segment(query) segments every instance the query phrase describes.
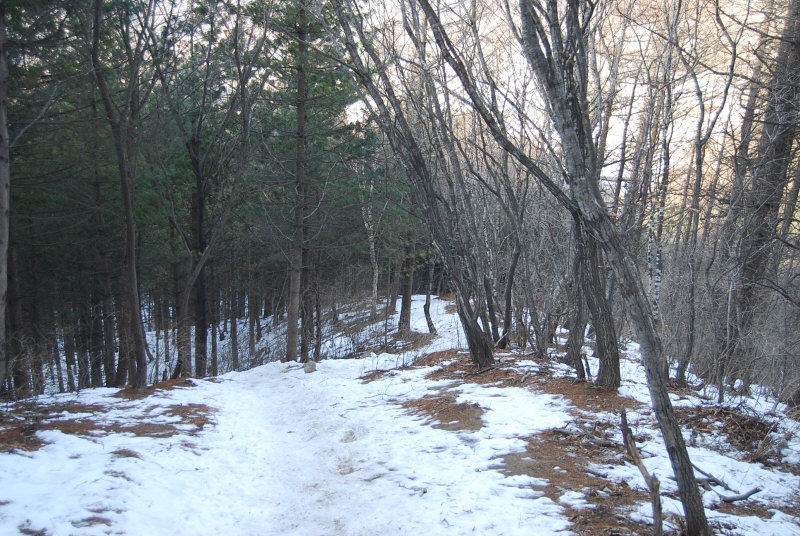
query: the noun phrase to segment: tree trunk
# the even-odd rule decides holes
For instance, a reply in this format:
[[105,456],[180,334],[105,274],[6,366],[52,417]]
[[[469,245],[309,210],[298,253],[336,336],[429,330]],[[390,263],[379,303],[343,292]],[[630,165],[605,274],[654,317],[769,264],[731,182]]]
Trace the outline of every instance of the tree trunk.
[[74,335],[72,331],[72,326],[65,325],[63,328],[63,343],[65,358],[65,363],[67,371],[67,387],[70,392],[76,391],[75,372],[75,342]]
[[130,329],[130,325],[127,321],[126,316],[126,307],[119,307],[117,310],[117,321],[119,340],[119,353],[114,386],[119,387],[126,385],[130,368],[130,362],[132,358],[132,345]]
[[579,379],[585,380],[589,371],[585,370],[582,353],[582,349],[585,341],[586,326],[588,321],[583,293],[583,285],[581,284],[583,268],[583,241],[577,236],[580,232],[577,222],[573,227],[576,246],[575,257],[573,263],[573,278],[572,285],[574,296],[574,306],[573,315],[570,322],[566,358],[567,364],[575,369]]
[[78,371],[78,389],[84,389],[91,386],[91,376],[89,354],[89,350],[91,334],[91,322],[90,320],[91,312],[81,304],[79,305],[78,322],[76,332],[76,344]]
[[57,331],[57,327],[53,324],[53,331],[51,334],[51,342],[49,346],[51,363],[55,364],[56,374],[59,393],[65,393],[65,387],[63,373],[63,368],[60,353],[58,349]]
[[0,0],[0,383],[4,382],[11,372],[7,352],[6,316],[8,281],[7,263],[8,257],[10,214],[10,171],[9,138],[7,122],[9,72],[7,46],[5,13],[7,5],[6,0]]
[[483,280],[483,286],[487,310],[488,320],[489,324],[485,328],[491,330],[492,342],[496,344],[500,338],[497,322],[497,317],[494,304],[493,287],[490,279],[488,275],[484,273]]
[[210,267],[211,273],[211,295],[212,299],[211,314],[211,366],[210,375],[215,377],[219,374],[218,353],[218,334],[220,330],[219,326],[220,318],[220,293],[219,284],[214,274],[213,266]]
[[391,264],[391,268],[387,275],[389,279],[388,292],[388,299],[389,301],[387,309],[387,316],[391,316],[397,312],[397,302],[400,286],[400,263],[395,261]]
[[473,363],[481,369],[487,368],[494,363],[493,352],[493,346],[485,332],[483,331],[477,321],[477,315],[464,292],[459,282],[453,281],[453,285],[456,297],[457,306],[457,310],[467,341],[468,346]]
[[260,300],[256,297],[252,280],[252,273],[249,285],[250,290],[248,294],[248,348],[250,356],[254,357],[256,353],[256,324],[258,316],[260,312]]
[[584,242],[577,247],[583,251],[581,277],[580,282],[595,332],[595,346],[600,365],[596,380],[597,385],[614,389],[618,388],[621,382],[619,349],[612,309],[606,296],[603,282],[604,278],[600,274],[601,255],[594,237],[584,230],[579,232],[578,240]]
[[400,282],[400,291],[402,294],[401,307],[398,325],[398,333],[401,337],[409,335],[411,330],[410,323],[413,286],[414,260],[414,245],[409,243],[405,245],[404,253],[404,257]]
[[508,345],[512,327],[513,313],[512,300],[512,296],[515,274],[522,251],[521,244],[517,241],[513,252],[510,266],[508,271],[504,294],[504,305],[503,334],[497,344],[498,348],[505,349]]
[[191,376],[192,371],[191,364],[191,320],[188,299],[183,298],[187,291],[184,289],[178,299],[177,308],[177,327],[176,332],[177,358],[174,370],[171,375],[172,379]]
[[91,383],[92,387],[99,387],[103,385],[103,342],[104,344],[103,333],[102,314],[103,310],[102,305],[102,295],[98,292],[94,290],[91,308],[90,320],[91,324],[90,329],[90,345],[91,367]]
[[239,354],[239,345],[238,322],[236,315],[237,306],[236,301],[236,293],[231,291],[230,308],[230,346],[232,366],[233,370],[237,371],[240,369]]
[[[113,102],[110,89],[104,77],[104,69],[101,63],[99,50],[103,4],[103,0],[95,0],[91,56],[95,76],[112,133],[121,185],[125,230],[124,263],[123,272],[127,313],[125,317],[128,322],[132,340],[132,372],[131,383],[133,387],[139,389],[145,387],[147,362],[146,353],[146,342],[142,320],[138,286],[134,200],[135,171],[132,163],[135,143],[132,138],[133,130],[130,120],[138,114],[137,91],[139,76],[140,58],[136,56],[135,63],[130,66],[130,78],[128,82],[126,105],[123,112]],[[149,14],[145,13],[143,19],[149,21]]]
[[[8,308],[7,315],[7,354],[9,362],[9,372],[12,381],[11,385],[13,398],[23,398],[32,395],[29,368],[25,358],[25,346],[23,342],[24,335],[23,333],[24,325],[21,302],[22,298],[19,277],[16,245],[12,241],[7,254],[7,304]],[[13,241],[13,227],[11,233]]]
[[304,267],[301,280],[301,318],[300,351],[300,360],[303,364],[308,361],[311,342],[314,337],[314,324],[313,320],[314,314],[313,295],[310,282],[312,278],[312,271],[308,250],[304,248],[303,259]]
[[115,354],[116,344],[114,320],[115,315],[111,290],[110,275],[106,270],[103,275],[102,319],[103,323],[103,360],[105,375],[105,386],[110,387],[114,385],[116,370],[116,363]]
[[433,322],[430,311],[431,303],[431,295],[433,290],[434,276],[434,266],[433,262],[429,262],[428,269],[428,275],[426,299],[423,309],[429,333],[432,335],[436,335],[437,331]]
[[679,492],[686,516],[688,533],[694,535],[710,535],[702,500],[698,490],[693,470],[679,424],[675,416],[666,386],[667,382],[665,361],[662,345],[655,326],[645,291],[637,274],[633,262],[628,256],[611,222],[600,213],[598,219],[590,222],[590,228],[605,246],[606,256],[617,275],[621,295],[628,309],[640,346],[642,361],[645,368],[652,405],[659,423],[679,489]]
[[287,349],[284,361],[296,361],[298,357],[299,327],[302,292],[302,284],[306,189],[306,156],[307,140],[306,131],[308,91],[306,77],[308,45],[306,41],[307,23],[305,4],[301,4],[296,20],[297,42],[298,49],[296,66],[297,76],[296,97],[295,168],[295,203],[293,209],[293,237],[290,250],[290,266],[289,293],[287,317]]
[[314,361],[319,361],[321,357],[321,351],[323,334],[322,323],[322,313],[320,284],[318,275],[315,270],[314,295],[315,321],[315,340],[313,354]]
[[[376,234],[373,208],[370,204],[374,188],[374,184],[371,180],[368,187],[362,187],[361,202],[361,211],[363,224],[367,235],[369,246],[369,257],[372,274],[371,293],[371,319],[377,318],[378,296],[378,288],[380,272],[377,253],[377,239]],[[365,189],[369,193],[369,197],[364,194]]]

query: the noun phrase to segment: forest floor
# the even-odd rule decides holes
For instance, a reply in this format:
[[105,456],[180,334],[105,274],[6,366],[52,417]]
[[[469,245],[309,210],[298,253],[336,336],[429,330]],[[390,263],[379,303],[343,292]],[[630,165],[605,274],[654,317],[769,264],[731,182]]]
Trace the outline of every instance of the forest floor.
[[[494,367],[480,372],[470,363],[453,310],[445,300],[434,300],[433,313],[439,336],[415,336],[407,345],[350,359],[327,359],[308,375],[298,364],[269,363],[244,372],[231,372],[214,379],[166,381],[144,391],[92,389],[6,405],[0,413],[0,534],[260,535],[529,534],[627,535],[653,533],[651,507],[644,479],[624,449],[619,416],[623,406],[648,471],[660,480],[667,534],[681,534],[681,509],[669,462],[652,412],[635,342],[623,346],[623,385],[617,393],[575,381],[562,362],[518,352],[497,353]],[[706,389],[673,389],[671,395],[703,487],[706,514],[718,535],[800,535],[800,424],[764,392],[716,405],[714,391]],[[426,332],[419,299],[415,297],[412,330]],[[342,314],[341,337],[353,339],[352,323]],[[732,500],[756,489],[747,499]]]

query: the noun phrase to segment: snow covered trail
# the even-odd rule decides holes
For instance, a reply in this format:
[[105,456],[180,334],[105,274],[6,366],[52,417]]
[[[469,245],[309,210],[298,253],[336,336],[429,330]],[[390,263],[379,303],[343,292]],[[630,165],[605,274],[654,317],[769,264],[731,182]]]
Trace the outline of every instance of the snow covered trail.
[[[104,389],[54,397],[109,407],[103,418],[122,423],[137,411],[169,422],[163,407],[203,403],[214,408],[213,423],[197,434],[158,438],[121,434],[92,437],[67,435],[57,431],[38,432],[49,444],[36,452],[0,454],[0,534],[12,534],[21,529],[55,535],[78,534],[384,535],[389,534],[563,534],[569,525],[562,508],[532,488],[538,479],[522,476],[506,477],[498,471],[498,456],[524,448],[519,431],[531,432],[565,424],[569,420],[563,400],[521,389],[513,393],[423,379],[429,369],[395,370],[367,383],[357,378],[369,370],[383,367],[375,357],[358,360],[323,361],[314,374],[306,374],[296,365],[272,363],[247,372],[226,374],[219,382],[196,381],[196,387],[172,389],[134,402],[111,397],[115,390]],[[486,411],[481,430],[453,432],[434,428],[419,418],[405,413],[399,402],[420,397],[434,389],[452,389],[462,401],[478,402]]]

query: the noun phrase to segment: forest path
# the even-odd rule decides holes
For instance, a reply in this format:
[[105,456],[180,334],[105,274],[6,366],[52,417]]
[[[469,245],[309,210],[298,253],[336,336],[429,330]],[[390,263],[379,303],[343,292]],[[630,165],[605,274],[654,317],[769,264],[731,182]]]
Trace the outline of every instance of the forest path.
[[[305,374],[299,366],[273,363],[245,372],[228,374],[217,380],[190,380],[188,384],[150,390],[148,396],[122,394],[110,388],[53,397],[49,407],[40,400],[37,411],[48,412],[36,434],[46,444],[24,456],[0,457],[0,474],[15,484],[14,493],[0,493],[0,533],[48,534],[149,534],[309,535],[462,534],[466,533],[519,534],[560,534],[570,523],[563,517],[564,508],[534,489],[542,479],[501,473],[499,457],[526,446],[517,436],[519,429],[532,431],[565,424],[569,418],[564,401],[520,389],[466,388],[456,382],[426,379],[430,369],[418,368],[390,371],[368,382],[359,378],[371,370],[391,368],[375,359],[323,361],[315,373]],[[444,391],[484,408],[484,426],[477,430],[441,430],[402,404]]]

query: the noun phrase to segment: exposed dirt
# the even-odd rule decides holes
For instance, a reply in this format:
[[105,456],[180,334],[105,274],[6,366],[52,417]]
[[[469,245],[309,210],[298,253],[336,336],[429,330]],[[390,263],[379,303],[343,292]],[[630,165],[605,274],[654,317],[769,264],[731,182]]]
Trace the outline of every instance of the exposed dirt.
[[129,400],[139,400],[157,394],[161,391],[166,391],[178,388],[186,388],[195,387],[196,385],[190,378],[178,378],[160,382],[142,389],[135,389],[131,387],[125,387],[113,396]]
[[90,517],[85,518],[79,521],[73,521],[72,525],[77,528],[85,528],[100,525],[108,526],[108,527],[112,526],[112,522],[110,519],[100,516],[95,515]]
[[464,355],[463,351],[452,349],[448,350],[440,351],[422,355],[415,360],[414,365],[417,366],[436,366],[455,359],[458,359],[460,355]]
[[485,411],[476,403],[471,404],[465,403],[457,403],[455,395],[442,390],[440,395],[427,395],[419,399],[404,402],[402,406],[411,413],[426,415],[433,427],[452,431],[465,430],[480,430],[483,426],[482,416]]
[[[552,429],[537,435],[522,438],[527,442],[527,450],[497,458],[497,468],[508,475],[525,475],[546,480],[547,484],[534,487],[557,503],[568,492],[580,494],[588,504],[585,508],[564,505],[572,525],[571,530],[578,534],[588,536],[641,535],[652,534],[652,527],[632,520],[630,513],[636,505],[650,502],[646,490],[633,490],[626,484],[615,484],[603,477],[602,471],[591,472],[587,464],[610,465],[622,464],[628,458],[623,446],[612,438],[619,423],[598,421],[593,416],[599,413],[619,414],[621,408],[640,409],[644,406],[633,399],[620,396],[613,390],[595,387],[590,383],[553,375],[552,364],[536,356],[501,356],[493,366],[482,370],[475,368],[467,354],[455,350],[426,355],[417,360],[416,365],[441,366],[427,375],[429,379],[531,388],[544,393],[563,396],[571,402],[574,420],[568,429]],[[701,411],[694,409],[677,409],[682,424],[700,432],[720,421],[732,445],[753,457],[764,450],[771,428],[767,423],[738,411],[725,408],[711,408]],[[427,417],[432,426],[448,430],[480,430],[483,411],[477,404],[456,404],[456,397],[444,389],[439,393],[403,403],[407,410]],[[717,507],[722,512],[768,518],[772,515],[768,509],[747,501],[739,501],[732,503],[722,503]],[[799,506],[778,508],[790,515],[799,515]],[[681,527],[682,519],[669,517],[664,520],[676,527]],[[640,442],[649,438],[639,434],[635,439]],[[681,534],[680,529],[671,534]],[[384,373],[376,370],[373,375]]]
[[[629,512],[633,505],[649,500],[646,491],[631,490],[626,484],[618,485],[586,471],[587,463],[614,464],[623,463],[623,446],[609,439],[612,424],[587,420],[588,413],[617,411],[623,406],[630,408],[639,405],[635,400],[618,396],[614,391],[596,388],[585,382],[553,377],[550,364],[532,355],[522,359],[532,366],[518,368],[519,358],[502,357],[491,367],[479,371],[473,364],[467,354],[450,350],[422,356],[415,364],[427,366],[442,365],[427,375],[428,379],[447,380],[503,386],[530,387],[542,392],[563,396],[573,402],[575,420],[569,430],[558,429],[522,438],[528,443],[525,451],[496,458],[497,468],[507,475],[525,475],[546,480],[546,484],[534,487],[555,502],[568,492],[579,492],[589,504],[589,508],[574,508],[563,504],[573,525],[570,529],[580,535],[599,536],[652,534],[652,527],[631,520]],[[482,425],[481,417],[484,411],[476,404],[456,403],[456,396],[443,389],[438,393],[402,403],[409,412],[426,416],[434,427],[450,430],[478,430]]]
[[525,452],[510,454],[498,459],[501,471],[508,475],[525,475],[546,480],[548,484],[534,487],[556,503],[568,492],[577,492],[584,496],[589,507],[577,508],[561,503],[567,511],[567,516],[573,524],[570,530],[580,535],[599,536],[652,534],[652,527],[632,521],[629,514],[632,505],[648,501],[647,492],[633,490],[626,484],[615,484],[586,471],[587,460],[617,462],[622,459],[618,453],[576,436],[561,434],[551,430],[538,435],[526,438],[528,444]]
[[[17,450],[34,451],[46,444],[36,436],[36,431],[57,430],[66,434],[96,438],[120,433],[146,437],[171,437],[175,435],[195,435],[212,421],[213,409],[205,404],[175,404],[167,406],[150,405],[134,417],[118,422],[106,418],[109,408],[101,404],[87,404],[71,401],[53,404],[40,404],[25,402],[11,405],[8,410],[0,413],[0,451]],[[142,400],[149,396],[157,396],[162,390],[195,385],[184,379],[159,384],[154,388],[138,391],[122,390],[113,396],[129,400]],[[116,451],[114,455],[120,457],[137,457],[137,453],[130,451]],[[171,422],[157,422],[160,417],[169,417]]]
[[140,455],[134,451],[127,449],[118,449],[112,452],[112,455],[118,458],[135,458],[140,459]]

